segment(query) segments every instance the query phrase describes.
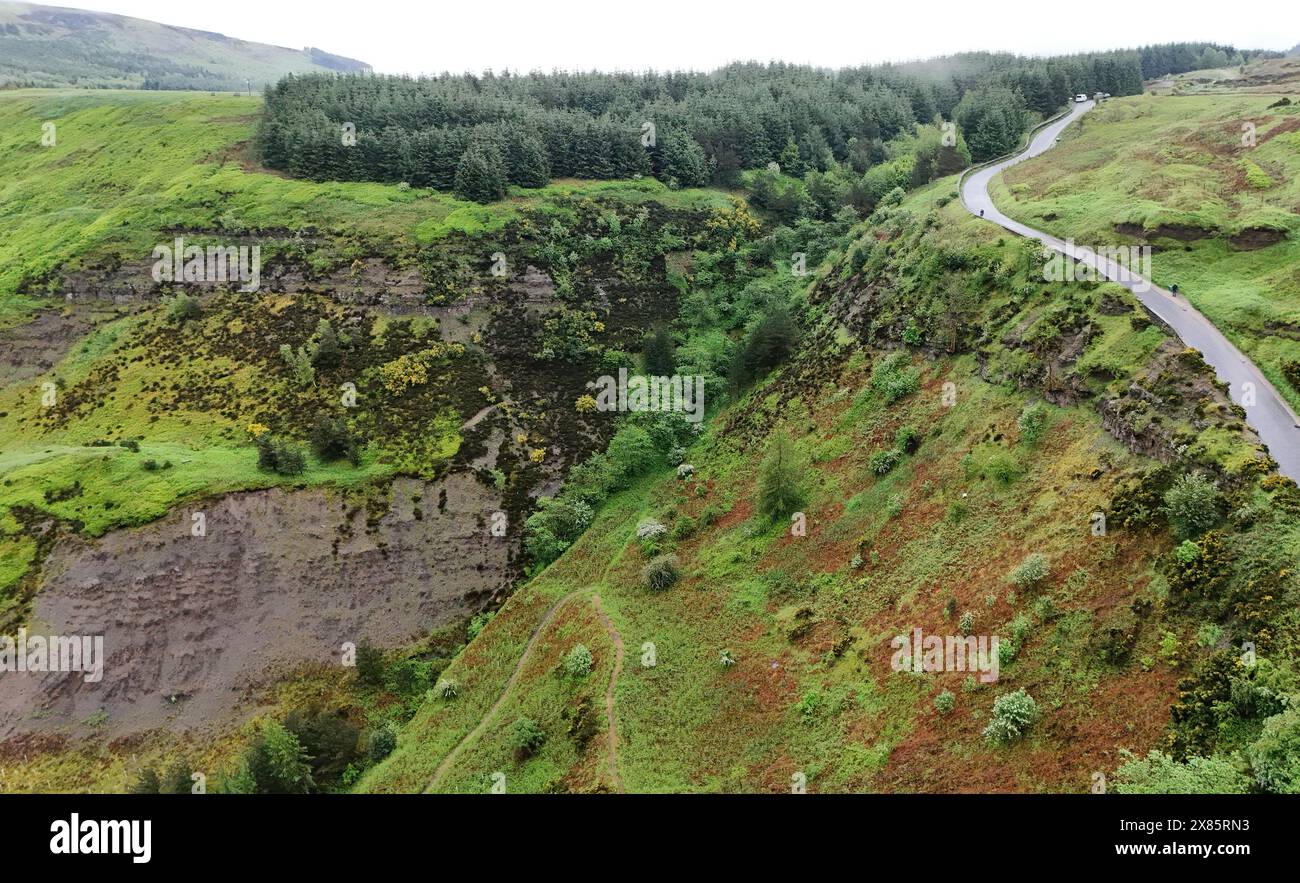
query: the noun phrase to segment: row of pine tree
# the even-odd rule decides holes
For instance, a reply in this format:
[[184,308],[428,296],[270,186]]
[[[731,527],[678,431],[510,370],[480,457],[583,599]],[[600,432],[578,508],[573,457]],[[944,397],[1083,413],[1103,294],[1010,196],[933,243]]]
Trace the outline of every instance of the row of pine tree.
[[1016,143],[1032,113],[1047,115],[1077,93],[1138,94],[1149,71],[1180,73],[1206,61],[1241,60],[1244,53],[1214,44],[1178,44],[1133,50],[1035,59],[999,53],[970,53],[913,63],[828,70],[788,64],[737,63],[710,73],[685,72],[629,74],[588,73],[449,75],[415,78],[361,74],[289,76],[268,90],[257,143],[264,164],[300,177],[322,180],[401,182],[444,190],[484,203],[503,197],[508,186],[539,187],[553,178],[627,178],[651,175],[673,187],[734,184],[740,171],[776,164],[825,171],[833,164],[868,155],[884,156],[883,144],[935,121],[955,120],[974,161],[998,155]]

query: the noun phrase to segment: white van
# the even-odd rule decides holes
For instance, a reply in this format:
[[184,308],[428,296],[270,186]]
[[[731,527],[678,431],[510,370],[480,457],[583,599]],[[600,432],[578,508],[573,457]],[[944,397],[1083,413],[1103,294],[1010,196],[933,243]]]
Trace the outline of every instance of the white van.
[[1080,93],[1075,96],[1076,103],[1082,103],[1088,101],[1087,95],[1083,93]]

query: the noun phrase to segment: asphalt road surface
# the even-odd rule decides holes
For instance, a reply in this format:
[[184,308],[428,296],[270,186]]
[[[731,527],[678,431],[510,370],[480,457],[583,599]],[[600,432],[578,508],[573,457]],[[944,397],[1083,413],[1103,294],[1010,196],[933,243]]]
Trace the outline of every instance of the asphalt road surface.
[[1039,131],[1024,152],[969,174],[962,187],[961,198],[968,210],[1012,232],[1038,240],[1051,249],[1094,267],[1099,275],[1126,287],[1153,313],[1173,329],[1186,346],[1198,349],[1221,381],[1228,384],[1232,400],[1245,408],[1248,423],[1254,428],[1278,464],[1281,473],[1300,482],[1300,420],[1256,366],[1190,304],[1104,256],[1098,256],[1087,248],[1066,242],[1004,216],[993,203],[988,192],[989,181],[1003,169],[1049,150],[1063,130],[1094,106],[1094,101],[1075,104],[1068,115]]

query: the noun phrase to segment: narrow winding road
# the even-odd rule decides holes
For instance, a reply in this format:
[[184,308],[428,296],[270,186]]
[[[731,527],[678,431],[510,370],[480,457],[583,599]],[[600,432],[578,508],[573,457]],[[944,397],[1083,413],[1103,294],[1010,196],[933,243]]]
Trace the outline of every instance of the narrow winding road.
[[1016,234],[1038,240],[1055,251],[1096,268],[1098,274],[1127,288],[1155,315],[1173,329],[1183,343],[1200,351],[1222,381],[1228,384],[1232,400],[1245,408],[1248,423],[1255,429],[1284,474],[1300,482],[1300,419],[1257,367],[1187,301],[1083,247],[1066,242],[1007,217],[999,211],[988,194],[990,179],[1006,168],[1051,149],[1060,133],[1095,105],[1093,101],[1075,104],[1067,115],[1037,132],[1024,152],[969,173],[962,184],[961,197],[966,209]]

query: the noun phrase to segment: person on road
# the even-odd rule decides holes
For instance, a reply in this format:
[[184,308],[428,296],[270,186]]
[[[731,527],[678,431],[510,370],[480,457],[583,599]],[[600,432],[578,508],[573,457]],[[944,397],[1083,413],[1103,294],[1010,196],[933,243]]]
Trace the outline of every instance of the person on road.
[[979,213],[979,217],[983,218],[984,216],[984,209],[980,209]]
[[1178,295],[1179,287],[1176,283],[1171,285],[1170,290],[1171,294],[1175,297],[1179,296]]

